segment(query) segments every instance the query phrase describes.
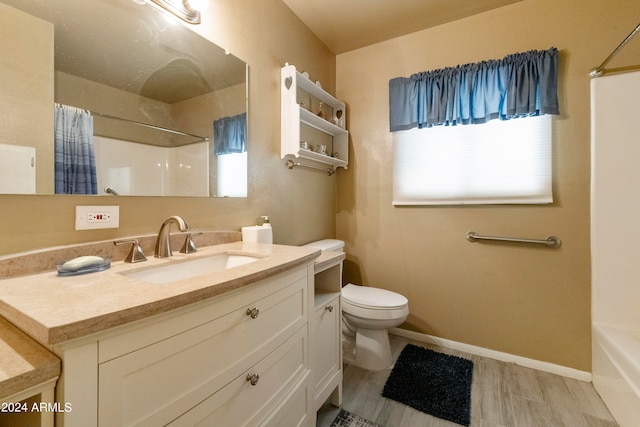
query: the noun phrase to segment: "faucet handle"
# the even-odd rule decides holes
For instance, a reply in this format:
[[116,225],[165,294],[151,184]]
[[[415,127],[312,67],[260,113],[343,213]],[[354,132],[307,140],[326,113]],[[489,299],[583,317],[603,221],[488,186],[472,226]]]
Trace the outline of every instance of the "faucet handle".
[[197,248],[195,244],[192,239],[192,235],[198,235],[203,233],[201,232],[190,232],[186,234],[186,236],[185,241],[183,246],[179,252],[185,254],[197,252]]
[[137,239],[127,239],[123,240],[119,240],[113,241],[114,245],[119,245],[129,243],[133,244],[132,245],[131,249],[124,261],[130,263],[135,263],[145,261],[147,260],[141,248]]

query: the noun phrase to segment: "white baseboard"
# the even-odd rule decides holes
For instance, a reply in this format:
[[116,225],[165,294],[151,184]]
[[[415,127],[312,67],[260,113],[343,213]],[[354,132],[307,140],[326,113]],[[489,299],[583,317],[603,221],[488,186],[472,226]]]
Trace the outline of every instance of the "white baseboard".
[[592,382],[592,373],[550,363],[497,351],[445,339],[425,334],[398,328],[393,328],[388,331],[395,335],[417,341],[436,345],[480,356],[511,363],[530,368],[563,376],[569,378],[588,382]]

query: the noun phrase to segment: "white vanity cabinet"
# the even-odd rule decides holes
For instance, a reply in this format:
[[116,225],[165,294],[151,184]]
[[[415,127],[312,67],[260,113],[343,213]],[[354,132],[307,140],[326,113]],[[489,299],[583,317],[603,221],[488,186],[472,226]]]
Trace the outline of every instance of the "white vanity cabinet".
[[[345,127],[346,119],[346,110],[344,102],[337,99],[296,70],[295,66],[287,64],[281,71],[281,158],[291,155],[297,158],[304,158],[327,164],[333,169],[339,167],[348,168],[348,132]],[[326,145],[326,153],[319,152],[318,145]],[[306,142],[309,146],[301,148],[301,142]],[[322,117],[318,114],[322,109]]]
[[311,375],[311,385],[313,392],[313,407],[315,412],[329,399],[334,406],[340,406],[342,398],[342,333],[340,297],[341,289],[341,267],[344,253],[328,252],[323,252],[316,264],[314,284],[314,309],[312,326]]
[[[63,400],[73,399],[78,411],[64,414],[64,427],[96,425],[86,418],[92,411],[88,406],[97,406],[97,426],[156,426],[161,425],[184,426],[315,426],[315,416],[309,384],[309,319],[312,308],[313,265],[309,264],[224,294],[100,334],[95,341],[79,345],[65,344],[66,351],[62,351],[63,365],[70,367],[64,378],[84,377],[82,384],[89,396],[82,402],[83,390],[72,383],[63,385]],[[83,363],[71,363],[78,353],[84,355]],[[93,383],[97,389],[97,395],[90,390]],[[65,365],[65,356],[71,359]]]

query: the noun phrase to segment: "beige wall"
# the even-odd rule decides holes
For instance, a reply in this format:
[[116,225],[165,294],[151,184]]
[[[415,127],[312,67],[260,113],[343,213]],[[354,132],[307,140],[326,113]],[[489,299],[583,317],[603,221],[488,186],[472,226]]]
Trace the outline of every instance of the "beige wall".
[[[280,0],[217,0],[212,2],[197,30],[248,63],[250,67],[249,87],[250,97],[249,120],[249,199],[178,198],[91,196],[18,196],[0,195],[0,256],[40,248],[88,241],[112,239],[143,233],[156,233],[162,221],[170,215],[182,215],[193,228],[236,230],[241,226],[254,224],[261,215],[269,215],[274,229],[274,241],[278,243],[298,244],[335,235],[335,191],[336,179],[320,172],[300,169],[288,170],[279,156],[280,112],[280,69],[286,61],[309,72],[332,92],[335,85],[335,57],[297,18]],[[75,205],[112,204],[120,204],[120,228],[94,231],[74,231]]]
[[[53,138],[54,117],[53,102],[54,98],[53,81],[53,26],[48,23],[0,3],[0,90],[0,144],[27,146],[33,146],[32,140]],[[46,147],[38,146],[36,150],[36,193],[54,193],[53,175],[53,160],[54,156],[53,143]],[[0,201],[0,211],[5,207]],[[43,116],[50,120],[40,120]]]
[[[411,314],[403,327],[443,338],[583,370],[591,370],[590,327],[590,257],[589,242],[590,141],[589,70],[599,64],[638,23],[640,1],[526,0],[518,3],[434,28],[337,56],[337,96],[348,103],[348,121],[352,144],[349,171],[338,173],[337,237],[347,241],[346,279],[402,292],[409,300]],[[392,139],[388,129],[388,79],[418,72],[484,60],[501,58],[508,54],[553,46],[560,49],[559,92],[562,114],[554,120],[553,165],[555,202],[549,206],[486,206],[392,207]],[[521,246],[469,243],[464,236],[470,229],[482,234],[541,238],[556,234],[564,243],[559,250]],[[640,64],[640,48],[631,48],[613,62],[612,66],[630,65],[623,56],[632,56],[631,64]]]

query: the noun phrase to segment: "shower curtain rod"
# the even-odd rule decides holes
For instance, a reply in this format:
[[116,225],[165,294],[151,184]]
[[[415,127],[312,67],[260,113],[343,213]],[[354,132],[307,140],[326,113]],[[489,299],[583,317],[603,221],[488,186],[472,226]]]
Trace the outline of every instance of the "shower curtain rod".
[[140,126],[150,128],[152,129],[189,137],[197,138],[203,141],[208,141],[208,137],[205,137],[174,130],[148,124],[110,115],[93,111],[89,111],[92,115],[104,118],[121,121]]
[[640,22],[635,28],[617,47],[602,63],[601,65],[597,67],[592,69],[589,74],[590,77],[598,77],[604,74],[604,67],[609,63],[611,59],[616,56],[619,51],[623,49],[625,45],[629,42],[638,31],[640,31]]
[[81,108],[71,106],[64,104],[59,103],[55,103],[56,106],[58,106],[86,112],[94,116],[125,122],[131,124],[148,128],[178,135],[196,138],[200,141],[208,141],[210,138],[201,136],[166,128],[161,127],[128,119],[123,118]]

